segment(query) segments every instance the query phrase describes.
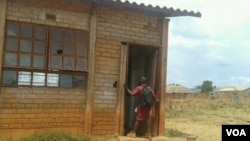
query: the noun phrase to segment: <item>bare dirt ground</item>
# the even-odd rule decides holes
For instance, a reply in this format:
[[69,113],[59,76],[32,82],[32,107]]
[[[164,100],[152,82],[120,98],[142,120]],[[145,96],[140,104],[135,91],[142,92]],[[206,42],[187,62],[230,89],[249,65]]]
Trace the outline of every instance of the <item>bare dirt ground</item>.
[[193,136],[197,137],[197,141],[221,141],[221,124],[250,124],[250,98],[245,98],[236,101],[232,100],[224,100],[196,99],[176,100],[172,101],[168,101],[166,108],[166,118],[165,122],[166,132],[166,136],[172,140],[170,141],[186,141],[186,136]]

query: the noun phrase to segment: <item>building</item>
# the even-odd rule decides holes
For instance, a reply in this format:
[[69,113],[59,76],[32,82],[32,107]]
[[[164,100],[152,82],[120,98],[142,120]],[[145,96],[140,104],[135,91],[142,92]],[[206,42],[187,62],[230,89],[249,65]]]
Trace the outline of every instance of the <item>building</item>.
[[248,97],[250,93],[250,89],[246,87],[233,86],[229,86],[224,88],[223,88],[218,91],[216,96],[219,98],[230,99],[240,98],[244,99]]
[[131,88],[136,86],[136,81],[141,74],[146,76],[160,98],[160,104],[156,105],[152,128],[153,135],[163,135],[165,115],[164,102],[166,71],[168,35],[168,26],[169,20],[165,17],[188,16],[201,17],[200,13],[164,7],[155,7],[148,5],[126,2],[118,0],[0,0],[0,51],[2,55],[0,63],[1,82],[0,101],[0,135],[11,136],[23,136],[46,129],[67,132],[74,134],[103,135],[111,134],[124,135],[133,119],[129,118],[132,110],[134,99],[124,95],[123,83]]
[[186,99],[187,97],[187,95],[189,95],[193,94],[193,91],[183,86],[179,85],[168,85],[166,88],[166,99],[170,98],[171,99]]

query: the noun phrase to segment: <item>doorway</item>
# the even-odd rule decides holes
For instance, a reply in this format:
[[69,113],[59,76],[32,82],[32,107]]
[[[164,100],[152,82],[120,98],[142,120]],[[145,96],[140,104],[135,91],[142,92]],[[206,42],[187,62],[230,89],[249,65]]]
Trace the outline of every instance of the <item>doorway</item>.
[[[156,76],[157,68],[157,64],[159,48],[153,47],[149,47],[134,45],[130,45],[128,49],[128,60],[126,78],[126,84],[132,91],[138,84],[138,80],[141,76],[145,76],[147,79],[147,84],[150,86],[154,89],[155,89]],[[138,99],[137,97],[126,94],[125,95],[125,110],[124,133],[125,135],[132,130],[135,120],[136,112],[135,114],[135,109],[138,104]],[[139,126],[139,133],[143,134],[143,126],[141,129]]]

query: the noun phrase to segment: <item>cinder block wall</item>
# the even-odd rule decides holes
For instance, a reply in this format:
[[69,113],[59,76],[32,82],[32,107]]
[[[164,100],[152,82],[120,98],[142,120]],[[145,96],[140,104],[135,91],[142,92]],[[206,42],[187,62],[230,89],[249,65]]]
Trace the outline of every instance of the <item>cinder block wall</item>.
[[74,127],[81,128],[84,124],[84,118],[85,96],[85,92],[82,90],[70,90],[43,88],[1,88],[1,101],[0,105],[1,107],[0,122],[1,132],[5,129],[24,129],[63,128]]
[[[19,88],[1,87],[0,100],[0,131],[1,135],[19,136],[24,136],[38,130],[42,130],[53,129],[77,134],[80,133],[84,133],[85,113],[86,93],[86,89],[71,89],[49,88],[38,88],[34,87],[30,88]],[[7,20],[24,22],[45,25],[84,30],[89,30],[89,16],[88,11],[89,5],[80,3],[73,0],[67,2],[59,0],[7,0]],[[56,15],[56,20],[46,20],[46,14],[51,14]],[[0,50],[2,51],[4,47],[0,46]]]
[[97,135],[108,134],[112,134],[116,133],[116,127],[118,123],[116,116],[116,110],[119,101],[119,97],[123,97],[118,92],[116,88],[113,87],[113,82],[118,81],[121,74],[119,74],[120,68],[120,57],[121,41],[122,41],[144,45],[161,46],[162,24],[161,20],[156,15],[142,12],[125,8],[118,8],[114,6],[104,5],[97,5],[97,23],[96,56],[95,81],[94,97],[93,122],[92,134]]
[[[113,87],[113,83],[119,80],[120,74],[120,57],[121,41],[145,45],[161,46],[162,26],[162,19],[158,18],[159,16],[152,13],[148,13],[141,11],[133,10],[116,6],[103,5],[97,4],[96,7],[97,14],[96,49],[95,56],[96,60],[95,65],[93,100],[91,103],[92,121],[84,121],[87,91],[86,89],[71,89],[49,88],[16,88],[2,87],[0,98],[0,134],[5,135],[25,136],[26,134],[47,129],[61,130],[75,134],[84,134],[84,124],[91,123],[92,126],[91,131],[92,135],[98,135],[113,134],[117,133],[118,120],[119,115],[116,113],[119,102],[119,95],[117,89]],[[7,20],[62,27],[83,30],[89,30],[90,6],[77,0],[7,0]],[[46,14],[52,14],[56,15],[56,20],[46,20]],[[2,45],[0,49],[2,51]]]

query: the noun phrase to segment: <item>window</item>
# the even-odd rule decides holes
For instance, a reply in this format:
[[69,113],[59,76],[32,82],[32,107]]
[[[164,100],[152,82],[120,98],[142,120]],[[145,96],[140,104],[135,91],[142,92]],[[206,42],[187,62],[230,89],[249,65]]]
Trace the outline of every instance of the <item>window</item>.
[[87,60],[88,56],[88,32],[76,30],[53,27],[24,23],[8,21],[6,26],[5,47],[4,46],[3,62],[2,85],[7,86],[44,86],[53,87],[76,88],[84,88],[85,86],[86,78],[88,70]]

